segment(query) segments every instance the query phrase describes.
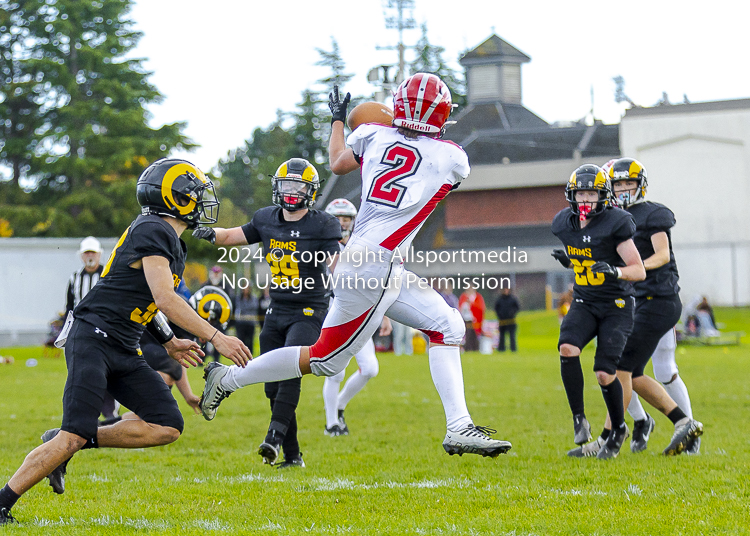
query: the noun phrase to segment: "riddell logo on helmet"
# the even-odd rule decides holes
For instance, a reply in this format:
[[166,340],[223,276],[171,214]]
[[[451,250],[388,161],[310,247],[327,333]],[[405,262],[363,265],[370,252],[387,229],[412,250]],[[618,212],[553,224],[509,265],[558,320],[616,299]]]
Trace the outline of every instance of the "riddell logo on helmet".
[[403,121],[403,126],[410,129],[420,131],[429,132],[431,126],[416,122]]

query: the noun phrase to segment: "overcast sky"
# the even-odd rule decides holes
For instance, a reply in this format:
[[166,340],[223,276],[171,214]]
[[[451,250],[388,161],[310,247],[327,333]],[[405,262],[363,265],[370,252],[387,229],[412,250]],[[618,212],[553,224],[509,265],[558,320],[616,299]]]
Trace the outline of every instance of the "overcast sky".
[[[665,91],[672,102],[681,102],[685,93],[692,102],[750,97],[750,42],[746,36],[747,7],[741,2],[722,0],[706,3],[630,0],[626,2],[593,1],[503,2],[496,0],[416,0],[412,14],[418,25],[427,23],[429,41],[446,49],[445,57],[458,69],[458,56],[486,40],[493,32],[532,58],[522,69],[523,105],[547,121],[576,121],[588,113],[594,88],[594,115],[608,123],[618,122],[626,106],[615,104],[613,76],[624,76],[628,96],[639,105],[653,106]],[[331,50],[331,37],[337,40],[348,71],[356,75],[346,88],[354,94],[371,94],[375,89],[365,78],[372,66],[397,62],[397,53],[375,48],[397,44],[397,31],[385,29],[384,14],[396,14],[385,8],[388,0],[295,0],[268,2],[241,0],[138,0],[130,16],[144,35],[133,56],[146,58],[145,67],[154,73],[150,81],[166,96],[162,103],[151,107],[154,128],[173,121],[187,121],[186,134],[203,147],[190,154],[179,154],[207,171],[246,139],[256,127],[265,127],[275,119],[277,109],[292,111],[302,92],[328,73],[325,68],[313,66],[320,58],[315,48]],[[405,31],[405,45],[414,44],[421,35],[419,29]]]

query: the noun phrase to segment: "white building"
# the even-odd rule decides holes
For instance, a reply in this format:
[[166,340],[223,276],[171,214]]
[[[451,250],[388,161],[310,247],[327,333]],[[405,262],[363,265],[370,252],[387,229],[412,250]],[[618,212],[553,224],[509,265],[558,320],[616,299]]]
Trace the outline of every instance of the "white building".
[[[0,243],[0,347],[40,345],[49,329],[49,322],[65,309],[67,284],[71,274],[83,267],[78,251],[82,238],[1,238]],[[100,239],[103,247],[102,263],[106,263],[117,238]]]
[[681,297],[685,303],[697,295],[705,295],[713,305],[750,305],[750,99],[737,100],[661,106],[629,109],[620,124],[621,155],[638,159],[646,168],[649,176],[648,199],[664,203],[675,212],[677,223],[672,232],[673,246],[680,274]]

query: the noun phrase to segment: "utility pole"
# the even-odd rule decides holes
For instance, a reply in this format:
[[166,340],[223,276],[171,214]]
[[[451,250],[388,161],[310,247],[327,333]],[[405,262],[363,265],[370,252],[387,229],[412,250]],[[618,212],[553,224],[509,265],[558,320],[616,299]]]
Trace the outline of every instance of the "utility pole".
[[[404,43],[403,32],[417,27],[411,12],[414,8],[415,0],[385,0],[384,5],[384,13],[386,28],[398,30],[398,44],[394,46],[377,46],[376,50],[398,50],[398,57],[397,72],[395,78],[389,78],[388,69],[393,66],[385,65],[377,66],[370,71],[368,75],[369,81],[380,85],[382,89],[376,93],[377,100],[382,100],[389,96],[394,87],[401,83],[406,77],[406,68],[405,51],[407,47]],[[396,10],[389,14],[386,10]]]

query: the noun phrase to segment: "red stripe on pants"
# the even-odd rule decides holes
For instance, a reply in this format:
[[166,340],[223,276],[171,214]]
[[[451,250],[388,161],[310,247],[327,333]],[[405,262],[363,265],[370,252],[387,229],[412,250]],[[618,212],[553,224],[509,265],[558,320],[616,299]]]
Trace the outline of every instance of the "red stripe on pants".
[[321,358],[327,356],[345,344],[360,326],[364,323],[367,316],[372,308],[370,308],[357,318],[337,326],[328,327],[324,327],[316,343],[310,347],[310,358]]

